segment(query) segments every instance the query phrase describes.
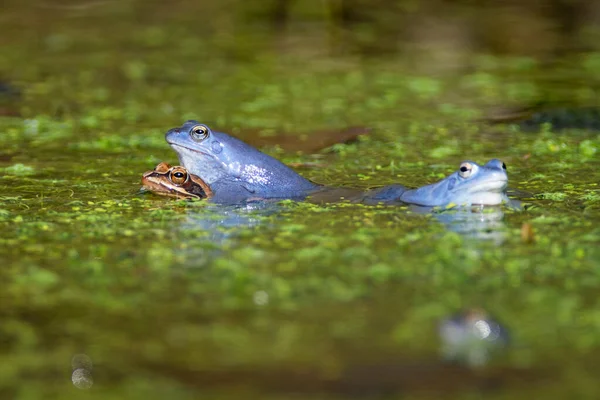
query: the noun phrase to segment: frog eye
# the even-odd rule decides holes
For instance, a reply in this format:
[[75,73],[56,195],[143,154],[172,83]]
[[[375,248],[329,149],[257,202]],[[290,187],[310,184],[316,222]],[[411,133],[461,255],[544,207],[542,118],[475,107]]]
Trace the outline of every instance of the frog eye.
[[172,183],[179,186],[187,182],[189,176],[185,168],[181,167],[174,167],[171,171],[169,177]]
[[468,178],[471,174],[473,169],[473,165],[471,163],[467,162],[462,162],[459,169],[459,175],[463,178]]
[[196,125],[191,129],[190,134],[192,138],[196,141],[200,142],[206,139],[209,135],[209,131],[207,127],[203,125]]

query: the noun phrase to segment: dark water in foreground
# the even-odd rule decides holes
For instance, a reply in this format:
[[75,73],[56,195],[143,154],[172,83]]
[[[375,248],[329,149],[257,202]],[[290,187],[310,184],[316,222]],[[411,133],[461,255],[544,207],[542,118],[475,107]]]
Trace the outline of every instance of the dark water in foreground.
[[[284,39],[221,28],[228,20],[218,20],[203,32],[204,8],[190,4],[179,13],[154,4],[147,12],[137,3],[108,3],[73,9],[46,8],[33,4],[10,3],[2,17],[3,55],[0,70],[6,82],[21,89],[20,97],[4,96],[0,126],[0,396],[7,399],[198,399],[377,398],[452,399],[599,398],[597,363],[600,350],[600,249],[599,133],[589,130],[524,132],[512,125],[489,126],[477,121],[485,107],[535,99],[553,89],[536,81],[543,74],[562,77],[570,82],[569,92],[593,104],[598,55],[593,53],[549,69],[533,59],[469,55],[469,70],[425,72],[403,57],[366,58],[325,52],[314,43],[291,36]],[[354,143],[333,146],[333,150],[307,154],[262,147],[317,183],[365,188],[395,183],[418,187],[453,172],[464,158],[482,162],[498,157],[507,163],[511,188],[525,204],[524,210],[497,209],[420,213],[406,207],[382,207],[340,203],[328,205],[288,202],[273,207],[234,209],[139,194],[140,176],[160,161],[176,162],[162,135],[190,117],[232,131],[245,140],[280,131],[301,134],[355,126],[371,126],[372,133]],[[476,333],[470,336],[447,321],[463,312]],[[507,331],[496,336],[494,320]],[[530,225],[534,234],[522,234],[524,223]],[[498,337],[498,341],[484,342],[477,337]]]

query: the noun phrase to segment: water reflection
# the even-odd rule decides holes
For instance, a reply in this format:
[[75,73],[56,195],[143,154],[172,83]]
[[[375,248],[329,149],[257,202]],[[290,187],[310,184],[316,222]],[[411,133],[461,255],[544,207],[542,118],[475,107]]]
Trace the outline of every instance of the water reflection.
[[472,207],[464,207],[448,210],[432,210],[431,208],[417,207],[413,207],[412,211],[418,213],[431,213],[435,219],[447,227],[447,229],[465,236],[479,239],[492,241],[496,244],[501,244],[507,238],[507,232],[505,224],[503,220],[504,216],[504,209],[500,206],[474,206]]
[[220,255],[231,241],[245,230],[265,224],[266,219],[280,211],[281,207],[273,202],[253,202],[241,205],[226,205],[208,204],[200,210],[192,207],[187,211],[185,221],[176,228],[182,233],[199,232],[207,233],[202,238],[202,243],[210,246],[191,246],[186,249],[186,255],[190,266],[204,265],[210,258]]
[[413,206],[409,207],[411,211],[418,214],[431,214],[450,231],[458,233],[464,236],[481,240],[490,241],[497,245],[502,244],[508,236],[508,231],[503,220],[506,209],[515,210],[522,210],[522,204],[520,200],[514,199],[510,199],[508,203],[500,206],[491,206],[475,205],[468,207],[457,207],[449,209],[443,209],[427,207]]
[[[507,231],[503,221],[504,215],[504,207],[517,210],[522,208],[518,200],[511,199],[508,204],[500,206],[491,206],[475,205],[467,207],[456,207],[449,209],[434,207],[426,207],[414,205],[409,205],[409,209],[412,213],[424,215],[431,214],[451,231],[470,237],[482,240],[490,240],[499,245],[506,239]],[[352,202],[373,205],[382,204],[365,196],[365,192],[350,188],[326,188],[307,200],[312,203],[325,204],[335,202],[344,199]],[[400,206],[407,206],[404,202],[387,204],[391,207]]]
[[251,227],[260,225],[264,217],[273,213],[276,207],[272,204],[253,203],[239,206],[234,206],[208,205],[202,213],[192,209],[187,212],[187,218],[181,229],[199,229],[213,233],[210,240],[220,242],[230,236],[232,228],[245,227]]
[[[179,226],[179,230],[183,232],[202,231],[207,233],[206,242],[211,244],[211,249],[198,249],[196,256],[203,258],[210,254],[214,256],[216,249],[221,249],[244,230],[264,225],[273,222],[273,218],[285,210],[285,206],[274,202],[253,202],[242,205],[224,205],[210,204],[201,210],[190,208],[187,212],[186,220]],[[423,215],[431,214],[449,230],[468,237],[489,241],[499,244],[503,243],[509,234],[504,221],[505,209],[501,206],[485,206],[462,207],[446,210],[440,210],[427,207],[412,206],[407,210],[413,213]],[[191,252],[196,251],[190,247]]]
[[508,343],[508,333],[505,328],[492,318],[483,309],[469,309],[442,321],[439,327],[439,335],[441,342],[441,347],[442,357],[446,360],[454,361],[470,367],[480,367],[487,364],[492,354],[493,353],[505,347]]
[[[193,267],[206,265],[212,259],[222,255],[230,249],[236,238],[254,228],[277,224],[277,218],[289,208],[277,200],[271,201],[257,200],[235,205],[190,202],[187,207],[185,220],[174,228],[182,238],[189,237],[188,245],[177,251],[185,254],[186,265]],[[414,206],[404,207],[405,212],[420,215],[431,215],[449,230],[463,236],[491,242],[497,245],[502,244],[509,235],[504,220],[505,206],[483,206],[457,207],[450,209]],[[318,197],[306,199],[311,203],[326,207],[341,200],[362,203],[362,192],[356,189],[338,189],[324,192]],[[518,208],[518,202],[512,202],[509,207]],[[388,207],[397,207],[395,204]]]

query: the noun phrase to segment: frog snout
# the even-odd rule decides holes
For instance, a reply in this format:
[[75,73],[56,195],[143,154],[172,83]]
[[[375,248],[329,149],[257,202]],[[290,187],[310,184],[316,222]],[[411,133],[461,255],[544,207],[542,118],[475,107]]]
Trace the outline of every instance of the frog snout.
[[181,130],[178,128],[175,128],[168,130],[165,135],[165,138],[168,143],[171,143],[170,139],[171,139],[177,136],[181,133]]
[[502,170],[498,171],[494,171],[488,175],[490,180],[507,181],[508,179],[508,177],[505,171]]

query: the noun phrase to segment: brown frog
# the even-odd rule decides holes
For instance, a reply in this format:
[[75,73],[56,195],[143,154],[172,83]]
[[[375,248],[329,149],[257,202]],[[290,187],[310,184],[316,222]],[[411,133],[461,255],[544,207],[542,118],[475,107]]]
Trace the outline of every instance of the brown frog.
[[164,162],[160,162],[153,171],[148,171],[143,174],[142,180],[142,184],[144,188],[156,194],[174,197],[183,199],[187,198],[196,199],[205,199],[213,197],[212,189],[201,179],[197,176],[190,174],[183,166],[171,166]]

